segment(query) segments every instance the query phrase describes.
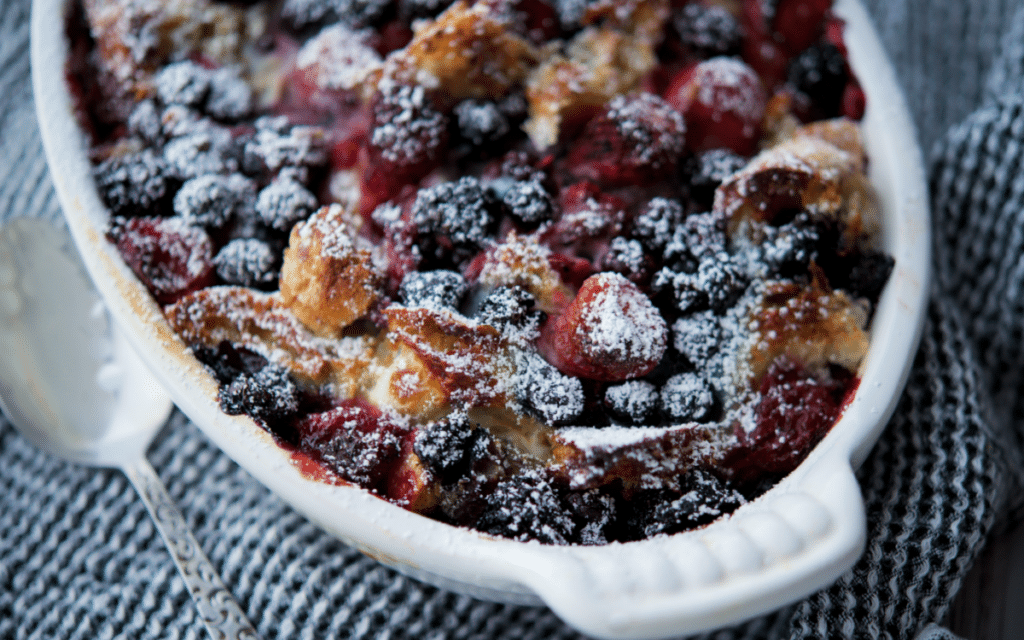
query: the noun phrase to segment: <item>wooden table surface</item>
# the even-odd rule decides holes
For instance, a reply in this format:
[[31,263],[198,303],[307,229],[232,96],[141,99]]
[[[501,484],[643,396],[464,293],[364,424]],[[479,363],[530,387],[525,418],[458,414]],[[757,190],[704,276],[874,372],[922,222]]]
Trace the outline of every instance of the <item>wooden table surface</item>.
[[949,615],[948,626],[955,633],[969,640],[1024,640],[1024,522],[1020,522],[990,540],[981,557],[965,579],[957,598],[953,603]]

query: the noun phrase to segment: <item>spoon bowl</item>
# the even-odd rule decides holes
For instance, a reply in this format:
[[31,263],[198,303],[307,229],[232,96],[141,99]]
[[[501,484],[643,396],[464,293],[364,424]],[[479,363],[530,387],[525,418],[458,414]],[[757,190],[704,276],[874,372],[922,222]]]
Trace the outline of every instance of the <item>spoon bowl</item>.
[[83,465],[118,468],[128,476],[147,506],[213,638],[256,638],[256,633],[198,545],[144,454],[173,407],[169,398],[111,322],[65,231],[38,219],[16,219],[0,230],[0,408],[27,439],[48,453]]

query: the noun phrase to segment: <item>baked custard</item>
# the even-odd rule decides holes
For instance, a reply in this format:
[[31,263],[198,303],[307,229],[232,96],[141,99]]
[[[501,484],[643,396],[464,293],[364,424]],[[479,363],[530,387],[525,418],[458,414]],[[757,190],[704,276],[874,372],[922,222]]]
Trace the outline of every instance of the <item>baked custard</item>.
[[248,416],[289,450],[297,467],[325,482],[357,485],[384,500],[440,521],[522,541],[592,545],[669,534],[705,525],[756,497],[796,467],[833,425],[858,383],[857,371],[869,345],[868,324],[894,263],[879,247],[879,212],[858,127],[865,99],[846,59],[842,23],[824,0],[297,0],[217,2],[213,0],[80,0],[67,20],[74,50],[67,68],[83,127],[91,134],[96,187],[110,211],[108,237],[162,309],[169,325],[217,381],[223,412]]

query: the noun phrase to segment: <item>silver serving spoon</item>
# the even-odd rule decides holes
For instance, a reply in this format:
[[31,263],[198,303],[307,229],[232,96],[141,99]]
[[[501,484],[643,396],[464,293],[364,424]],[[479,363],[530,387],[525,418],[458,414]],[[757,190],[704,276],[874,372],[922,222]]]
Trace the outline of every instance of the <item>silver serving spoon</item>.
[[122,469],[138,491],[162,536],[211,635],[216,639],[257,638],[255,630],[218,576],[144,454],[172,408],[170,400],[111,322],[65,230],[36,219],[15,219],[0,230],[0,407],[23,436],[45,451],[79,464]]

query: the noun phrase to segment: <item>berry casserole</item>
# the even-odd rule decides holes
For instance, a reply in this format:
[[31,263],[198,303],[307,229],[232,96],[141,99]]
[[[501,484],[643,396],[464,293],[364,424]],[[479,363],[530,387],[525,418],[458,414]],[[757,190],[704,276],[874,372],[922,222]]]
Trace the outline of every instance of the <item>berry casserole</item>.
[[[855,410],[880,340],[868,328],[888,319],[904,273],[919,274],[910,293],[920,296],[919,256],[892,243],[891,183],[878,184],[875,153],[859,122],[871,109],[847,49],[846,24],[826,1],[583,2],[358,0],[257,2],[84,0],[70,3],[65,25],[67,103],[74,111],[101,220],[92,215],[88,242],[121,261],[115,290],[165,348],[178,344],[189,375],[176,381],[188,413],[197,389],[211,389],[221,424],[248,425],[241,437],[270,444],[277,466],[256,475],[294,478],[391,515],[396,507],[438,521],[447,535],[534,543],[528,549],[625,549],[624,542],[687,539],[669,535],[696,529],[709,541],[767,499],[773,486],[799,483],[838,419]],[[438,573],[350,530],[340,534],[384,560],[429,577]],[[857,513],[802,532],[805,542],[847,532]],[[490,589],[542,592],[521,573]],[[846,450],[862,457],[872,437]],[[905,364],[885,388],[898,390]],[[845,538],[842,564],[856,551]],[[638,635],[590,627],[600,635]],[[793,514],[817,509],[794,502]]]

